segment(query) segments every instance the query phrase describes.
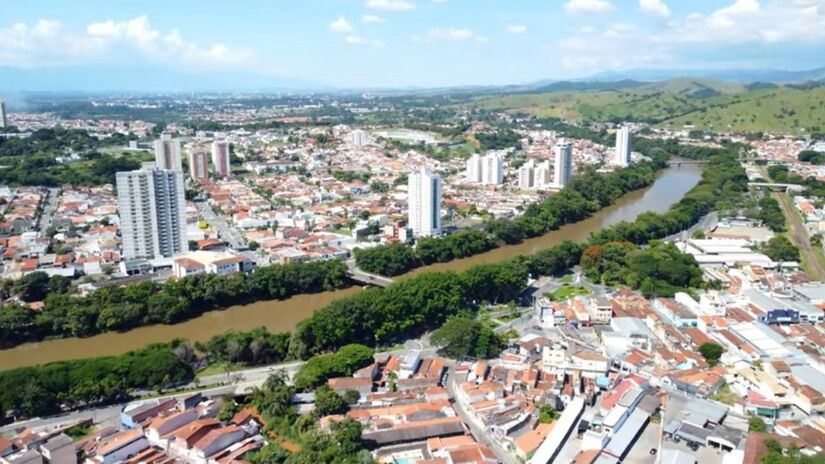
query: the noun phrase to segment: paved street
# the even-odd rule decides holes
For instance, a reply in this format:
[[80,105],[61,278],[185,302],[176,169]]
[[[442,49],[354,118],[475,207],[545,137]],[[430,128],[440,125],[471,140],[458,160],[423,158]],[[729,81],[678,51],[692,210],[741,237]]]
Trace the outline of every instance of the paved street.
[[54,212],[57,208],[60,192],[60,188],[50,188],[48,191],[47,197],[44,203],[42,212],[37,222],[37,230],[45,233],[45,231],[51,224]]
[[457,386],[455,370],[455,364],[450,364],[446,387],[451,397],[456,399],[453,404],[454,408],[464,423],[469,427],[472,434],[476,441],[489,447],[495,454],[497,459],[504,464],[520,464],[519,461],[496,441],[492,439],[483,424],[478,423],[468,412],[464,405],[457,398],[456,394]]
[[194,203],[200,215],[210,226],[218,231],[220,238],[228,243],[234,250],[246,250],[247,247],[240,233],[235,228],[230,226],[223,217],[217,216],[206,201],[198,201]]

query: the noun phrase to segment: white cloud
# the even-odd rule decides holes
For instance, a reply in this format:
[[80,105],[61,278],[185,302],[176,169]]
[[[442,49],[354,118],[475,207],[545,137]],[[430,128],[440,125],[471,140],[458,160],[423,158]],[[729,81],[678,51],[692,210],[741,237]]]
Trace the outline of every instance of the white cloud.
[[334,32],[346,34],[354,32],[354,28],[345,16],[340,16],[329,24],[329,29]]
[[88,64],[96,62],[121,60],[127,62],[139,57],[158,62],[210,67],[249,62],[252,56],[251,52],[244,50],[235,50],[221,43],[205,46],[186,40],[176,28],[165,33],[152,27],[147,16],[140,16],[123,21],[107,20],[88,24],[82,31],[67,31],[59,21],[41,19],[32,26],[22,23],[16,23],[9,27],[0,29],[0,65],[33,67],[40,66]]
[[476,42],[481,43],[486,43],[490,40],[486,37],[482,36],[476,38]]
[[671,41],[678,42],[741,43],[755,42],[760,43],[802,42],[816,43],[825,42],[825,3],[821,0],[774,0],[763,5],[755,0],[737,0],[732,3],[707,15],[695,14],[689,16],[686,21],[679,21],[671,28]]
[[568,0],[564,7],[567,12],[572,13],[603,13],[612,10],[612,4],[607,0]]
[[405,0],[368,0],[366,3],[366,7],[372,9],[390,11],[401,11],[412,10],[417,6],[413,3]]
[[523,25],[507,25],[505,28],[506,31],[511,34],[526,34],[527,32],[527,27]]
[[372,24],[381,23],[385,22],[384,18],[381,17],[376,15],[363,15],[361,19],[361,22],[365,24]]
[[661,0],[639,0],[639,8],[643,11],[647,13],[659,16],[665,17],[669,17],[671,13],[670,8]]
[[363,37],[355,35],[349,35],[345,37],[345,42],[352,45],[357,45],[379,47],[384,47],[384,42],[380,40],[374,39],[370,39]]
[[464,41],[472,39],[474,36],[473,30],[466,28],[436,28],[434,29],[430,29],[425,36],[425,41]]

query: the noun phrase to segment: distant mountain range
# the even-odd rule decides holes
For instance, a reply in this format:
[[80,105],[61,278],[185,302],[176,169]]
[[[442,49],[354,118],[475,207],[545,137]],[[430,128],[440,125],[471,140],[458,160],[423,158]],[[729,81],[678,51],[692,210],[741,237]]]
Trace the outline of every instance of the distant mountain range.
[[[149,67],[113,67],[93,66],[79,67],[21,68],[0,66],[0,95],[18,92],[71,92],[94,93],[129,92],[213,92],[217,91],[310,92],[360,93],[362,89],[347,89],[306,79],[258,74],[244,70],[186,73],[159,66]],[[756,87],[767,84],[801,83],[825,80],[825,67],[801,71],[761,69],[682,70],[638,69],[616,72],[605,72],[579,79],[559,80],[548,79],[530,83],[498,86],[464,86],[433,88],[390,88],[378,89],[373,93],[388,95],[415,94],[500,94],[531,92],[619,90],[645,86],[655,82],[691,79],[694,83],[706,80],[745,84]]]
[[592,81],[615,81],[630,80],[652,82],[667,80],[686,76],[698,78],[745,83],[758,82],[781,83],[799,83],[809,81],[817,81],[825,79],[825,66],[815,69],[796,71],[764,69],[727,69],[683,70],[641,69],[600,73],[590,76],[583,80]]

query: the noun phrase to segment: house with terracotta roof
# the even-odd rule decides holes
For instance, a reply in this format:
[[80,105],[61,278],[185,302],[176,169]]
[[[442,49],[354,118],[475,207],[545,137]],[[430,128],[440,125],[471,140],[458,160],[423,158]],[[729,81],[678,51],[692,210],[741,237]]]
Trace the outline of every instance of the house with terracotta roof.
[[86,464],[112,464],[123,461],[132,456],[148,448],[149,443],[141,430],[130,430],[114,434],[102,439],[94,449],[90,457],[87,457]]

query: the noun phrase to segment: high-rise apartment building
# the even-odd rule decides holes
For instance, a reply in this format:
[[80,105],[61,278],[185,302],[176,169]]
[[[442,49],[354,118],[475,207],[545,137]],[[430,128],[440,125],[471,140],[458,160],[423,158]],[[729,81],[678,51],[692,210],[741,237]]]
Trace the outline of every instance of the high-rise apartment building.
[[170,134],[162,134],[160,139],[156,140],[154,144],[156,168],[161,169],[178,171],[182,171],[181,148],[181,144],[179,139],[172,138]]
[[430,236],[439,234],[441,227],[441,181],[439,176],[435,174],[427,167],[422,167],[420,171],[408,174],[408,225],[414,236]]
[[532,159],[530,159],[521,166],[518,170],[518,187],[523,190],[531,189],[534,185],[534,177],[535,161]]
[[358,129],[356,129],[351,132],[350,136],[350,140],[351,144],[357,147],[364,146],[368,144],[368,140],[366,131]]
[[193,148],[189,154],[188,160],[190,177],[196,181],[208,178],[208,160],[206,152],[201,149]]
[[623,126],[616,131],[615,160],[615,165],[623,167],[627,166],[631,163],[632,137],[628,126]]
[[224,141],[215,141],[212,145],[212,162],[216,173],[223,177],[228,177],[230,174],[230,163],[229,144]]
[[169,257],[187,251],[186,227],[183,172],[179,170],[168,170],[153,168],[144,168],[139,170],[116,173],[116,180],[123,254],[124,259]]
[[534,166],[533,173],[533,187],[537,189],[544,189],[550,186],[552,182],[550,160],[546,160]]
[[1,99],[0,102],[0,129],[6,129],[7,125],[6,109],[5,104]]
[[554,170],[554,185],[559,188],[563,188],[568,182],[572,174],[572,145],[573,144],[561,138],[554,150],[555,151]]
[[482,178],[483,168],[482,159],[480,155],[474,152],[466,162],[466,169],[465,173],[468,181],[474,183],[482,183]]
[[503,160],[500,154],[490,153],[485,156],[482,161],[482,178],[481,182],[486,185],[500,185],[503,181]]

